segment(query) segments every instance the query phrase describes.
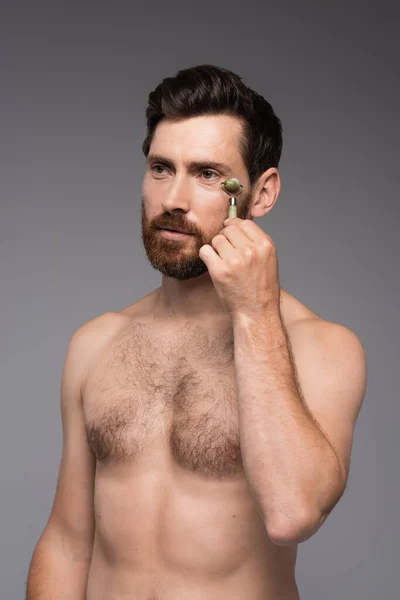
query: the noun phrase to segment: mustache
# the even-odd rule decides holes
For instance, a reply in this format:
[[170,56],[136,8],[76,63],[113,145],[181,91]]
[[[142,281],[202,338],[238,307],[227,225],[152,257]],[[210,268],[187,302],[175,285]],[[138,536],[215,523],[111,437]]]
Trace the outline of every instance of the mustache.
[[[145,219],[149,227],[154,230],[161,229],[167,229],[176,230],[181,229],[188,233],[194,234],[198,234],[197,230],[193,231],[193,226],[187,223],[183,220],[181,215],[170,215],[166,214],[160,217],[156,220],[154,220],[151,223],[146,215]],[[142,194],[141,200],[142,216],[143,218],[145,216],[145,212],[144,205],[146,197]]]

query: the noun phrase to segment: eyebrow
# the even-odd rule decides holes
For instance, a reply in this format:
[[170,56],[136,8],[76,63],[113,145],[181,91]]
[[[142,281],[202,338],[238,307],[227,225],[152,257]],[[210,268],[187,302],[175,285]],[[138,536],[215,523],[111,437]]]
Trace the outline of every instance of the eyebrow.
[[[191,172],[195,172],[203,169],[212,168],[220,171],[227,175],[232,174],[232,170],[231,167],[224,163],[214,161],[210,160],[202,160],[198,161],[190,161],[185,163],[185,167]],[[149,154],[147,157],[147,163],[155,162],[159,162],[173,169],[175,168],[173,161],[161,155],[153,154]]]

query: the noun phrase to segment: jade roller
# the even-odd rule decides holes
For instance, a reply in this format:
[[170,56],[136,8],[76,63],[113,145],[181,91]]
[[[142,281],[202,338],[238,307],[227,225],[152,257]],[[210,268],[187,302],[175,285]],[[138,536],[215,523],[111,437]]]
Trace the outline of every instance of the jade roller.
[[234,178],[229,178],[231,179],[227,179],[220,184],[221,189],[228,194],[229,198],[229,214],[228,218],[237,218],[237,211],[236,198],[242,193],[244,188],[240,183],[238,179]]

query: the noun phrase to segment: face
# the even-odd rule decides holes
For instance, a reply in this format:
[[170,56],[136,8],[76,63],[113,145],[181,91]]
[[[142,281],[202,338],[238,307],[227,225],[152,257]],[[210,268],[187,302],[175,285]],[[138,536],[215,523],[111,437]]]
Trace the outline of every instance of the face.
[[[205,244],[211,244],[211,240],[224,228],[223,221],[228,218],[229,196],[220,189],[220,183],[229,177],[237,177],[245,189],[236,201],[238,218],[248,219],[251,201],[248,174],[239,150],[239,141],[242,130],[241,121],[234,117],[225,115],[195,117],[176,121],[164,119],[157,126],[146,162],[146,169],[142,186],[142,239],[147,256],[153,267],[168,277],[184,280],[200,276],[208,270],[199,256],[199,249]],[[165,232],[162,228],[173,229],[183,229],[191,233],[178,239]]]

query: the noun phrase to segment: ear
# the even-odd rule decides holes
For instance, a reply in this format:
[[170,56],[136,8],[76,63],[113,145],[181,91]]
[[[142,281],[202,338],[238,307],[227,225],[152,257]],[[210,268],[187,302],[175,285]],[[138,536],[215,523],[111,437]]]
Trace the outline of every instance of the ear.
[[272,167],[261,175],[254,191],[254,200],[251,211],[251,216],[255,218],[261,217],[263,216],[272,209],[279,195],[281,185],[279,172],[277,168]]

